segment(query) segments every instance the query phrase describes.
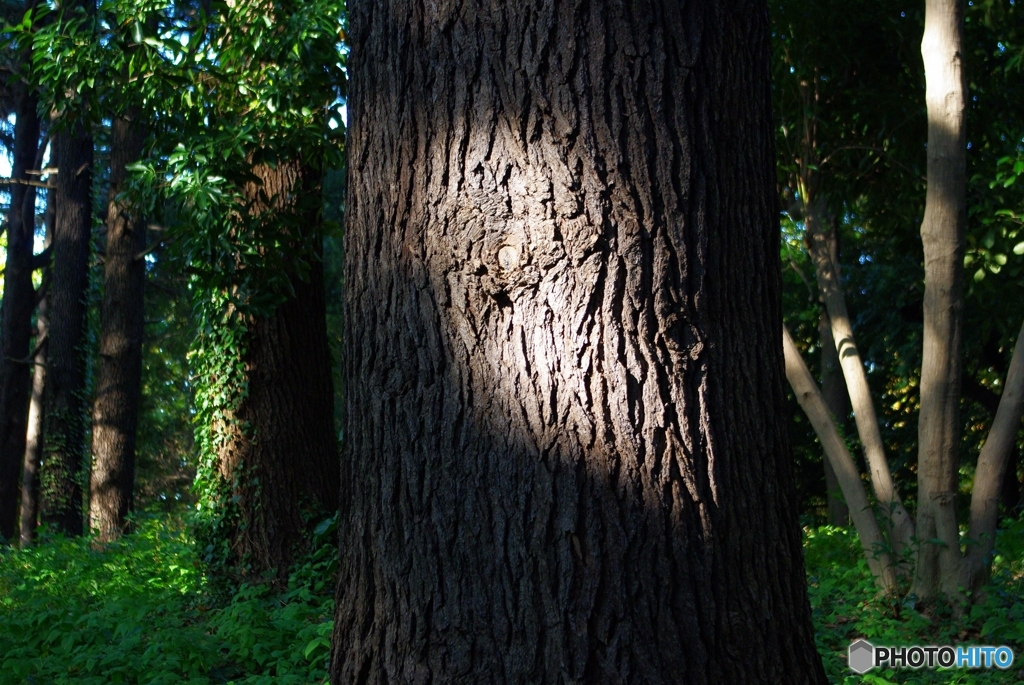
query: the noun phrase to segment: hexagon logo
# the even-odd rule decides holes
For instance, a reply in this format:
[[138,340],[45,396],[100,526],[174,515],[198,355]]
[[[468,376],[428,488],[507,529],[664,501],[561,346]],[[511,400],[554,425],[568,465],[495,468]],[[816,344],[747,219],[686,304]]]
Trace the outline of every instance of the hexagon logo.
[[874,667],[874,646],[865,640],[861,639],[850,644],[848,651],[848,664],[850,669],[859,674],[865,673]]

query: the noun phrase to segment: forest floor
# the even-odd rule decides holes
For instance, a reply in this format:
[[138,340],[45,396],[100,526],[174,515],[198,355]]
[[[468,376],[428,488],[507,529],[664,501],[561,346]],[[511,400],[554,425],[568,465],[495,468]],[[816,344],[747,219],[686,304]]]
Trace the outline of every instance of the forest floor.
[[[1024,683],[1024,518],[1005,521],[998,534],[992,581],[986,589],[984,600],[972,606],[958,619],[947,605],[918,611],[906,596],[907,587],[897,597],[880,597],[872,579],[855,533],[850,529],[831,527],[805,528],[804,546],[810,597],[817,642],[830,682],[845,685],[888,685],[896,683],[919,685],[1007,685]],[[873,670],[860,677],[847,669],[847,653],[850,643],[862,637],[877,646],[981,645],[1010,647],[1017,658],[1008,670],[910,668]]]
[[[333,609],[333,549],[327,543],[293,572],[287,591],[274,593],[261,586],[244,585],[234,593],[216,592],[204,575],[200,555],[179,518],[147,516],[139,521],[136,533],[102,549],[94,549],[87,540],[52,539],[28,550],[0,550],[0,684],[178,684],[307,684],[325,683]],[[994,577],[985,601],[958,620],[948,611],[918,612],[906,601],[878,597],[854,534],[835,527],[806,528],[805,547],[810,597],[819,647],[831,683],[881,685],[892,683],[977,685],[1024,682],[1024,521],[1008,521],[1000,534]],[[854,675],[846,666],[847,646],[861,636],[878,645],[940,645],[961,643],[1011,646],[1019,659],[1009,671],[900,669]]]

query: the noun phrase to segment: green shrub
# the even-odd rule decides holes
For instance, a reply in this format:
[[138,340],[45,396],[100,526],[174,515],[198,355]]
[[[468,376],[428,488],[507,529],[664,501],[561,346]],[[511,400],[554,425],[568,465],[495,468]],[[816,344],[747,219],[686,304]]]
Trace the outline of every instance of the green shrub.
[[[948,607],[919,612],[903,595],[895,598],[880,596],[865,562],[855,533],[851,530],[826,526],[805,529],[805,553],[810,599],[818,646],[830,682],[845,685],[888,685],[894,683],[912,683],[916,685],[988,685],[1024,682],[1024,550],[1024,521],[1006,521],[999,534],[992,581],[982,602],[972,607],[959,619]],[[902,669],[873,670],[862,676],[855,675],[846,666],[848,645],[860,637],[881,645],[983,644],[1011,646],[1017,659],[1009,671]]]
[[[216,683],[302,685],[326,682],[333,609],[333,572],[337,553],[330,541],[337,520],[327,520],[317,528],[314,554],[297,565],[286,590],[279,592],[262,585],[244,585],[228,595],[212,591],[194,543],[184,526],[172,519],[143,518],[135,533],[98,551],[86,540],[55,537],[27,550],[0,550],[0,682],[54,685]],[[830,682],[846,685],[864,684],[983,685],[1024,681],[1024,521],[1007,521],[999,535],[993,578],[984,601],[959,619],[950,611],[918,612],[907,600],[879,597],[852,531],[827,526],[806,529],[805,550],[810,599],[818,644]],[[847,645],[859,637],[889,645],[964,643],[1010,645],[1021,660],[1011,671],[923,670],[874,671],[857,677],[846,666]]]
[[297,567],[286,591],[275,593],[264,587],[244,585],[227,601],[218,602],[208,590],[197,550],[182,525],[175,526],[167,519],[143,519],[135,533],[98,551],[87,540],[56,537],[30,549],[0,551],[0,683],[79,684],[166,684],[189,683],[305,684],[325,682],[333,606],[331,568],[337,553],[327,544]]

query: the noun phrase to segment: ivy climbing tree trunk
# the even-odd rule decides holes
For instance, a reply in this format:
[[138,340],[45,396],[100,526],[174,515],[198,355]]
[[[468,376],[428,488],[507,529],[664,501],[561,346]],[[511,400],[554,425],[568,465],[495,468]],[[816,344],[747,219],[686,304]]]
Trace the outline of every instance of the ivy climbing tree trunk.
[[110,181],[105,259],[104,292],[101,310],[101,325],[92,422],[92,444],[93,464],[90,487],[90,524],[102,542],[115,539],[124,531],[127,515],[132,508],[135,467],[135,447],[141,387],[145,267],[144,257],[146,222],[119,197],[127,174],[126,166],[138,160],[142,153],[145,133],[136,113],[114,118],[111,129]]
[[920,230],[924,252],[925,282],[923,339],[918,440],[918,538],[923,541],[940,540],[940,544],[925,542],[919,546],[913,592],[922,598],[942,592],[952,597],[959,593],[961,553],[955,498],[959,483],[961,344],[966,208],[966,150],[964,86],[962,67],[962,39],[963,9],[961,0],[927,0],[922,50],[925,66],[928,119],[927,188],[925,211]]
[[300,257],[308,271],[304,278],[298,273],[289,274],[293,295],[270,315],[256,317],[248,326],[244,358],[247,393],[235,413],[230,436],[219,453],[220,473],[230,485],[240,519],[230,541],[236,560],[247,565],[251,573],[272,572],[280,582],[286,580],[295,549],[304,539],[309,525],[336,511],[340,467],[333,421],[333,391],[326,323],[323,271],[318,244],[321,239],[320,173],[297,162],[271,164],[254,164],[253,173],[260,180],[246,188],[253,213],[287,221],[294,241],[292,249],[305,251]]
[[92,139],[82,122],[78,121],[52,134],[52,148],[58,171],[55,192],[56,209],[52,253],[52,278],[49,296],[50,318],[45,424],[46,440],[41,478],[41,520],[70,535],[80,535],[83,531],[83,486],[86,481],[85,466],[85,376],[86,366],[85,333],[92,209],[91,201],[93,146]]
[[[15,183],[10,186],[10,206],[7,219],[7,250],[2,301],[0,305],[0,544],[14,540],[18,534],[16,523],[19,499],[19,479],[24,452],[31,379],[31,320],[34,307],[34,288],[32,282],[35,217],[35,188],[24,183]],[[35,91],[25,83],[14,83],[16,109],[14,148],[11,178],[23,182],[33,178],[25,172],[33,168],[39,143],[40,125]]]
[[778,216],[770,103],[767,7],[759,2],[598,1],[576,5],[549,0],[478,3],[354,0],[349,4],[351,92],[346,244],[344,380],[348,393],[342,465],[341,560],[331,667],[332,682],[647,683],[825,682],[810,624],[783,404]]

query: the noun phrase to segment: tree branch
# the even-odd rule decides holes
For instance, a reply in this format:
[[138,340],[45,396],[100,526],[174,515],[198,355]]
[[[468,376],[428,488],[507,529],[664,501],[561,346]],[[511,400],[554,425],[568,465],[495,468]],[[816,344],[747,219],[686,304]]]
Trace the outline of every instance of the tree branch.
[[1015,345],[1005,383],[993,423],[978,459],[972,492],[970,524],[968,534],[969,547],[961,568],[961,584],[972,592],[978,591],[988,579],[991,571],[991,560],[997,526],[999,496],[1009,454],[1014,444],[1024,410],[1024,324],[1022,326]]
[[854,460],[837,430],[819,389],[797,349],[787,328],[783,326],[783,340],[786,376],[802,408],[810,421],[839,482],[840,488],[846,501],[869,566],[877,582],[887,591],[895,586],[895,570],[892,559],[885,549],[885,542]]

